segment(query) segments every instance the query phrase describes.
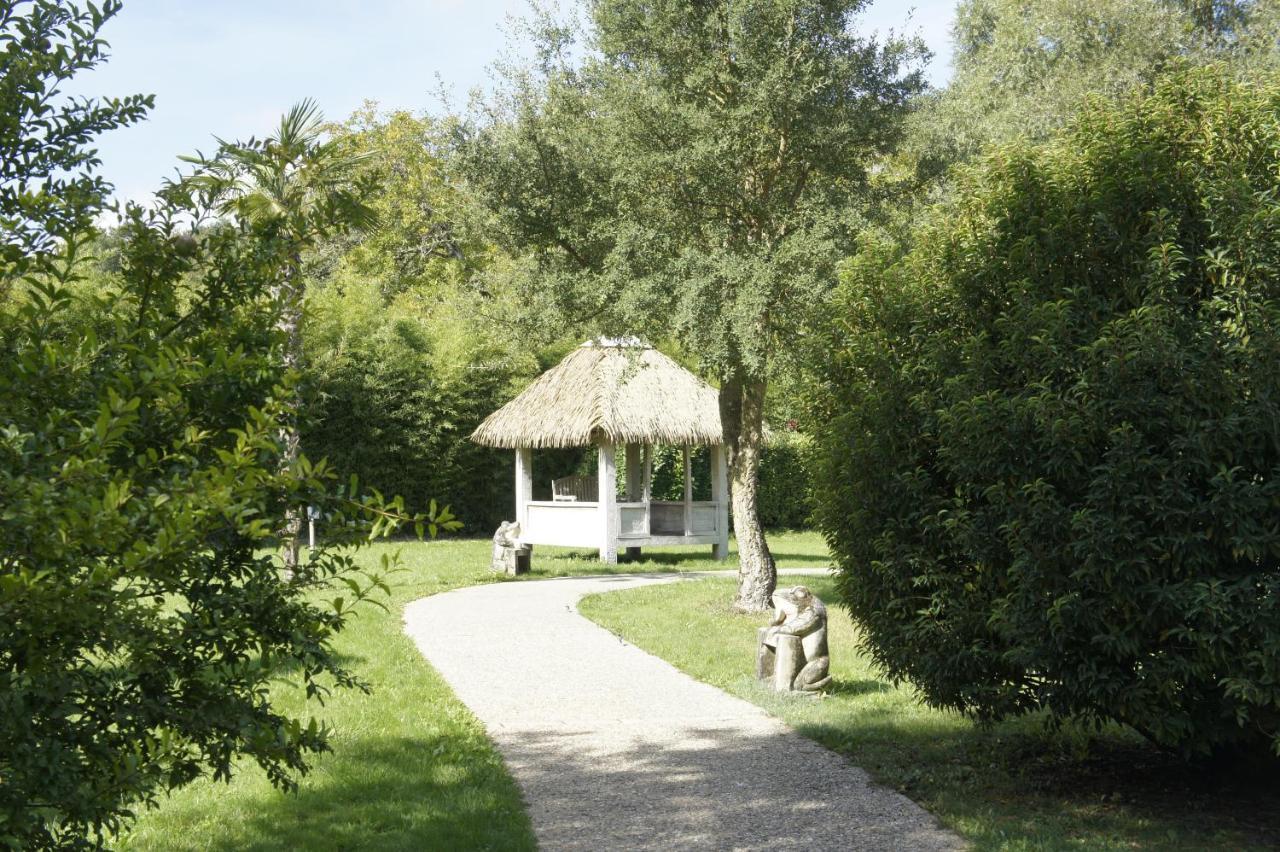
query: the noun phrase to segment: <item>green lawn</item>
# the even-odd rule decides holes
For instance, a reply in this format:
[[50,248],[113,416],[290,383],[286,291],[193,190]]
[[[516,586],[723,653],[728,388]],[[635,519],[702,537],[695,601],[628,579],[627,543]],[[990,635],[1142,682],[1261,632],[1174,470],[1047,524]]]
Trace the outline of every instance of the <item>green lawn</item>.
[[[919,703],[910,689],[886,684],[860,650],[858,633],[844,612],[830,607],[833,689],[823,699],[777,696],[753,682],[755,630],[767,619],[733,613],[728,606],[735,588],[730,580],[716,578],[595,595],[582,601],[582,612],[602,625],[696,677],[764,707],[806,735],[847,756],[882,782],[920,802],[980,849],[1028,850],[1187,849],[1269,848],[1280,842],[1280,789],[1276,784],[1212,776],[1186,768],[1119,729],[1091,737],[1077,730],[1048,733],[1040,719],[1026,719],[983,730],[955,714],[931,710]],[[828,602],[836,600],[832,582],[826,577],[802,580]]]
[[[202,781],[184,788],[141,817],[117,844],[128,850],[314,850],[533,849],[535,844],[517,789],[479,723],[403,635],[401,620],[405,602],[461,586],[501,581],[487,570],[491,544],[485,539],[375,546],[361,556],[373,565],[385,550],[400,548],[406,570],[398,575],[388,613],[367,607],[338,640],[335,647],[374,689],[373,695],[337,694],[324,706],[307,708],[296,686],[282,682],[273,689],[276,701],[300,715],[315,715],[334,728],[333,753],[318,757],[296,796],[275,791],[255,766],[244,766],[229,785]],[[639,562],[610,569],[618,572],[704,570],[726,567],[709,558],[709,549],[657,549]],[[587,552],[537,547],[530,579],[605,571]],[[815,534],[778,534],[771,537],[783,566],[813,566],[825,562],[825,547]]]

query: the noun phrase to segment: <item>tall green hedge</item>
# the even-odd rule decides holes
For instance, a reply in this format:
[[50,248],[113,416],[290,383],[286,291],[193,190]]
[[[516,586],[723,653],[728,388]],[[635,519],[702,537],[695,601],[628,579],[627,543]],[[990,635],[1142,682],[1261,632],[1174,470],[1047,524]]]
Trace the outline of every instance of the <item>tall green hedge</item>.
[[769,438],[761,458],[759,502],[758,509],[762,525],[768,529],[798,529],[810,527],[813,510],[812,480],[810,469],[811,441],[805,436],[793,433],[779,433]]
[[339,345],[317,345],[306,378],[307,405],[302,444],[310,458],[327,458],[335,470],[352,475],[384,494],[400,494],[411,509],[425,509],[433,499],[450,506],[468,533],[488,533],[511,514],[511,454],[475,445],[467,438],[482,419],[510,398],[514,370],[506,360],[480,354],[461,363],[444,364],[417,318],[389,316],[344,338]]
[[1192,754],[1231,751],[1280,754],[1280,191],[1280,79],[1244,84],[1211,69],[1176,76],[1120,107],[1093,106],[1056,142],[1003,148],[958,178],[957,197],[920,222],[905,253],[886,240],[869,240],[844,285],[817,421],[823,423],[817,516],[838,560],[843,597],[862,624],[875,659],[893,676],[915,682],[930,702],[990,719],[1044,709],[1058,717],[1124,721],[1161,744]]
[[[808,441],[805,437],[790,433],[775,433],[768,438],[761,460],[758,512],[762,526],[768,529],[798,529],[808,526],[812,512],[811,485],[807,464]],[[653,492],[658,500],[679,500],[683,498],[683,466],[681,450],[676,447],[661,447],[654,453],[653,472]],[[691,461],[694,483],[694,500],[710,500],[710,458],[706,449],[694,450]]]

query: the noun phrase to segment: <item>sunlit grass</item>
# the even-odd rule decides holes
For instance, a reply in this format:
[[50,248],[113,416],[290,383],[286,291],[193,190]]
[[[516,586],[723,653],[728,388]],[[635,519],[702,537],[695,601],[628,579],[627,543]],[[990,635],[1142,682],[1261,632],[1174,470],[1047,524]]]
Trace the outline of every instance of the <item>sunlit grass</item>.
[[[142,816],[117,844],[128,850],[247,850],[342,849],[407,850],[534,849],[535,843],[519,792],[481,726],[412,645],[402,630],[402,609],[409,601],[462,586],[512,580],[488,572],[491,544],[486,539],[374,546],[359,557],[372,566],[386,551],[400,549],[404,570],[397,574],[387,612],[366,606],[334,645],[350,667],[373,687],[373,694],[338,693],[323,706],[307,706],[296,686],[282,682],[273,688],[273,699],[294,715],[319,717],[333,729],[332,753],[319,756],[295,795],[276,791],[254,765],[244,765],[229,784],[201,781],[182,789]],[[655,549],[637,563],[603,567],[590,551],[537,547],[530,579],[611,572],[714,570],[735,564],[712,561],[709,549]],[[814,534],[779,534],[771,538],[784,566],[811,566],[825,563],[825,546]]]
[[[767,618],[732,612],[733,581],[715,578],[608,593],[585,598],[580,611],[600,624],[694,676],[766,708],[804,734],[845,755],[880,781],[920,802],[979,849],[1030,850],[1209,849],[1266,848],[1280,840],[1280,792],[1272,785],[1205,776],[1150,748],[1136,736],[1115,728],[1095,737],[1074,729],[1049,733],[1040,718],[1028,718],[983,730],[957,714],[928,709],[908,687],[887,684],[859,648],[859,634],[843,610],[829,607],[833,687],[824,698],[779,696],[759,686],[753,679],[756,630]],[[833,582],[827,577],[802,580],[829,603],[836,600]]]

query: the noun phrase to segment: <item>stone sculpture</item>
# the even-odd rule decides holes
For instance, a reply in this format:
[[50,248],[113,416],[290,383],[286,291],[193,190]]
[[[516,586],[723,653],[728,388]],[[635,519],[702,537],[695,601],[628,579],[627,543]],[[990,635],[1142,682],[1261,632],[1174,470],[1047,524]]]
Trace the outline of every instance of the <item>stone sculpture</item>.
[[493,548],[491,562],[491,571],[513,575],[529,572],[531,548],[519,546],[520,526],[518,522],[503,521],[495,533],[493,539]]
[[776,591],[773,597],[775,615],[769,625],[758,630],[757,679],[771,682],[778,692],[795,691],[811,693],[819,691],[830,683],[827,635],[827,615],[825,605],[804,586]]

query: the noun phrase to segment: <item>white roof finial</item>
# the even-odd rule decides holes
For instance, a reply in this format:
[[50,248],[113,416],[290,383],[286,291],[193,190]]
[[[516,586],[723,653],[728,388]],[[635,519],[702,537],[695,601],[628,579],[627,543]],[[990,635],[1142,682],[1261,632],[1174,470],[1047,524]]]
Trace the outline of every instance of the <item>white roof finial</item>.
[[632,335],[614,338],[602,336],[585,341],[580,347],[584,348],[598,347],[605,348],[650,348],[639,337]]

